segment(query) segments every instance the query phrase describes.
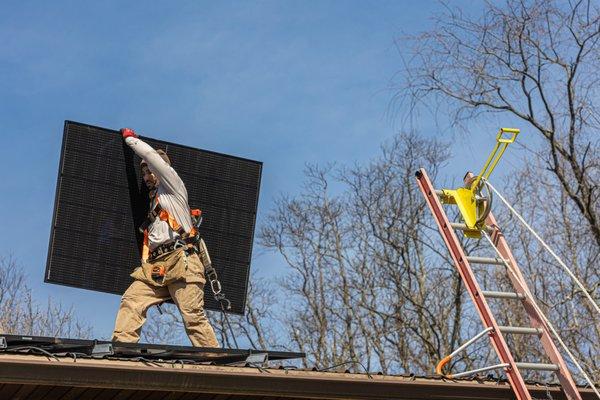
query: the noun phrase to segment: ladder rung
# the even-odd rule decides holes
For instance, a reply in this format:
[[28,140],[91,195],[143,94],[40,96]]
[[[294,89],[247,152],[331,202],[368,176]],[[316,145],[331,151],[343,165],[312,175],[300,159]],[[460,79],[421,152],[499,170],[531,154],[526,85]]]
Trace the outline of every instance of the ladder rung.
[[522,362],[518,362],[514,364],[521,369],[536,370],[555,371],[557,371],[561,368],[556,364],[533,363]]
[[541,335],[543,332],[543,330],[539,328],[522,327],[510,326],[499,326],[500,331],[504,333],[522,334],[526,334]]
[[481,264],[483,264],[504,265],[505,260],[502,259],[497,257],[493,258],[487,257],[467,256],[466,258],[468,262],[472,263]]
[[482,291],[481,293],[486,297],[492,298],[511,299],[524,299],[525,295],[520,293],[512,292],[487,291]]

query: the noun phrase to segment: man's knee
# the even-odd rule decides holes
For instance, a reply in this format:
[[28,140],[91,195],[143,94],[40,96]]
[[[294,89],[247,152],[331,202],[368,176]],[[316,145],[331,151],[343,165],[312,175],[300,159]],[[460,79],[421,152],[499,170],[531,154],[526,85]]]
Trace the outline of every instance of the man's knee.
[[183,318],[186,322],[205,321],[207,320],[207,318],[203,308],[199,303],[195,302],[189,302],[184,300],[179,302],[178,306]]
[[163,299],[162,298],[163,293],[159,293],[150,289],[147,284],[138,281],[134,281],[121,297],[120,308],[125,309],[134,313],[144,316],[148,308],[154,304],[160,303]]
[[138,297],[132,294],[128,294],[127,292],[123,294],[120,303],[120,310],[126,310],[141,315],[145,312],[143,304]]

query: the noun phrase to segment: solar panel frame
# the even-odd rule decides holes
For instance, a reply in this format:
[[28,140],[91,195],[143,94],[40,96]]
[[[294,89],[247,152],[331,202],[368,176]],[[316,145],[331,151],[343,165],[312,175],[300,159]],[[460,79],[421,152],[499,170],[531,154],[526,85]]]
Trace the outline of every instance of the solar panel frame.
[[[147,190],[143,184],[139,169],[139,157],[125,144],[118,131],[92,125],[66,120],[64,127],[44,282],[121,295],[133,280],[128,276],[139,263],[141,236],[137,229],[144,219],[148,209]],[[201,233],[207,244],[213,264],[219,275],[224,292],[232,303],[231,313],[244,315],[262,171],[262,162],[140,136],[140,138],[153,147],[166,149],[174,167],[186,185],[191,208],[202,208],[204,218]],[[222,310],[207,285],[205,289],[205,309]]]

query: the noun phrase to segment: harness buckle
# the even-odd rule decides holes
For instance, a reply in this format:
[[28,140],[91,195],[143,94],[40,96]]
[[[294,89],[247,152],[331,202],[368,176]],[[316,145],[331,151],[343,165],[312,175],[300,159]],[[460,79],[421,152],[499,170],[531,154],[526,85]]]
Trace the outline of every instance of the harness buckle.
[[211,289],[216,297],[218,295],[221,293],[222,288],[220,283],[221,282],[215,279],[214,280],[210,280]]

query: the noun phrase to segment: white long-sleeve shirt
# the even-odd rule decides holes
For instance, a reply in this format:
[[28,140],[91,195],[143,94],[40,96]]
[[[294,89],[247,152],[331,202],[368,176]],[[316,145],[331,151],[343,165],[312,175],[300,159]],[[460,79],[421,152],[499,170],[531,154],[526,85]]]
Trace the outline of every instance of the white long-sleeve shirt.
[[[134,152],[146,162],[149,169],[158,179],[157,194],[159,201],[161,207],[169,213],[183,228],[186,232],[190,232],[193,227],[189,207],[187,190],[183,182],[174,169],[164,161],[160,155],[149,145],[138,138],[128,137],[125,140],[126,144],[130,146]],[[159,245],[175,240],[179,235],[171,229],[167,222],[156,218],[154,222],[148,227],[148,244],[151,251]]]

